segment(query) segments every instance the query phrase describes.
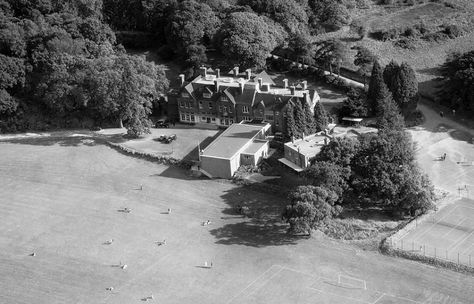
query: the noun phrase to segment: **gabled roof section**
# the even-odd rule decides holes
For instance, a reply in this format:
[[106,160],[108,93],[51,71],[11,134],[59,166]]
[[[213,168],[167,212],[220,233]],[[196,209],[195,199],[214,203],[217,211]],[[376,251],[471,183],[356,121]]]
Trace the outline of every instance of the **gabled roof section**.
[[227,95],[227,97],[235,106],[236,102],[233,94],[235,94],[238,92],[234,92],[237,90],[232,90],[235,88],[231,88],[229,87],[227,88],[223,91],[223,93],[226,97]]
[[265,72],[267,71],[263,71],[259,73],[254,75],[253,79],[254,83],[255,81],[256,83],[258,78],[262,78],[262,82],[265,83],[267,83],[273,86],[275,86],[276,85],[272,78]]

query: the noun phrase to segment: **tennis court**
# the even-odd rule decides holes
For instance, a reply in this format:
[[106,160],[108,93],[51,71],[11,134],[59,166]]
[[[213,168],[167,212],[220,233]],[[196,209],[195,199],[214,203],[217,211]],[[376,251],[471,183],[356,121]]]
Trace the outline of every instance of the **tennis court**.
[[443,259],[470,266],[474,266],[474,200],[463,198],[450,205],[445,207],[412,230],[397,240],[395,244],[397,248],[436,258]]

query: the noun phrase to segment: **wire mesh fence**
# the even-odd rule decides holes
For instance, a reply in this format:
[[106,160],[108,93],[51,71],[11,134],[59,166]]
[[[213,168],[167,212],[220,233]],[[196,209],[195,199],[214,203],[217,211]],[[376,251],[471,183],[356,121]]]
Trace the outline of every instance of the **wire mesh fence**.
[[401,239],[400,240],[394,239],[390,239],[389,243],[392,248],[397,250],[401,250],[412,253],[417,255],[429,257],[437,259],[471,267],[474,267],[474,255],[448,249],[436,247],[413,241],[409,241]]

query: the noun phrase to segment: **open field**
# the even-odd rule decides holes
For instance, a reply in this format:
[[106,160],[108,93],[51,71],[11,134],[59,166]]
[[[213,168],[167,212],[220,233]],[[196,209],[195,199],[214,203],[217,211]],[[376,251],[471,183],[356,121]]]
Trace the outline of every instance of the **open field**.
[[[0,303],[138,303],[152,294],[157,303],[242,303],[239,299],[251,297],[254,303],[307,303],[307,299],[314,299],[314,303],[340,303],[348,295],[347,286],[360,288],[362,280],[366,282],[367,291],[355,291],[351,293],[357,303],[389,303],[395,299],[409,299],[407,303],[432,303],[431,299],[442,300],[446,303],[469,303],[474,295],[474,278],[460,274],[360,250],[316,236],[309,239],[296,239],[288,237],[278,219],[285,198],[244,190],[227,182],[193,179],[183,171],[125,156],[92,141],[74,141],[43,145],[39,143],[0,143],[0,207],[2,211],[0,246]],[[234,213],[234,205],[249,202],[255,208],[264,208],[271,217],[264,220],[242,218]],[[202,268],[205,261],[213,262],[213,268]],[[132,209],[130,213],[118,212],[125,207]],[[340,274],[344,274],[341,286],[337,287]],[[158,246],[155,242],[165,240],[167,245]],[[209,218],[212,225],[201,226]],[[167,208],[172,208],[172,214],[167,214]],[[127,264],[126,270],[118,267]],[[104,242],[114,240],[109,246]]]
[[463,199],[443,208],[428,220],[422,223],[414,230],[408,232],[407,234],[400,238],[396,245],[400,249],[416,252],[416,253],[470,266],[474,266],[474,222],[472,219],[474,216],[474,200]]

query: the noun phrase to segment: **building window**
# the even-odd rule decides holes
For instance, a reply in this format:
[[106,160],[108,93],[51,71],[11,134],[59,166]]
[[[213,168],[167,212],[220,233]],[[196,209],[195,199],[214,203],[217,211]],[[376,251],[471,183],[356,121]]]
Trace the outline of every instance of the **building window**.
[[199,101],[199,109],[203,109],[203,102],[201,101]]
[[229,106],[228,112],[231,113],[232,113],[232,106]]
[[249,113],[249,111],[248,106],[242,106],[242,112],[245,113]]
[[185,102],[184,101],[180,101],[180,105],[181,107],[185,107]]
[[209,103],[209,109],[212,109],[213,107],[212,103],[210,101]]
[[194,122],[195,120],[195,116],[193,115],[191,115],[191,121]]
[[219,106],[218,108],[220,113],[221,111],[222,113],[222,106]]
[[226,96],[221,96],[220,100],[223,101],[227,101],[228,99],[228,97]]
[[223,112],[227,112],[227,106],[223,106]]
[[242,120],[245,121],[250,121],[250,117],[248,116],[242,116]]
[[201,119],[201,121],[206,121],[206,117],[202,116]]
[[206,92],[207,93],[203,93],[203,97],[206,98],[211,98],[212,95],[211,94]]
[[184,92],[180,95],[182,95],[182,97],[189,98],[190,96],[188,93]]
[[233,124],[234,122],[231,118],[229,121],[230,124]]
[[274,117],[273,115],[265,115],[265,119],[268,121],[273,121]]
[[190,115],[189,114],[185,114],[186,119],[184,120],[189,121],[190,121]]
[[278,116],[280,115],[280,112],[279,111],[275,111],[275,115]]
[[213,117],[211,119],[212,122],[215,122],[216,119]]
[[181,114],[181,120],[184,121],[185,119],[185,114]]
[[186,102],[185,105],[186,108],[189,108],[189,102]]
[[277,119],[275,122],[276,127],[277,126],[279,126],[279,121]]

